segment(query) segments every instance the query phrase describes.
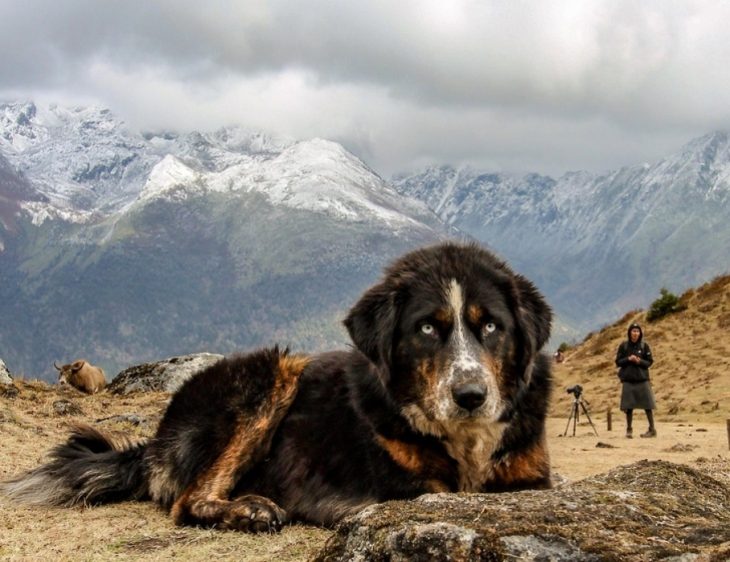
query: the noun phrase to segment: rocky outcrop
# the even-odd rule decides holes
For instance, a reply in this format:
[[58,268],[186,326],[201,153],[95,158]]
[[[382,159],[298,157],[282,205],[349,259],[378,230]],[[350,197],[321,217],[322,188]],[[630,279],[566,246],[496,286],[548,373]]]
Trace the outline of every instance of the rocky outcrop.
[[161,391],[173,393],[190,377],[222,359],[222,355],[206,353],[198,353],[189,355],[174,357],[161,361],[133,366],[119,373],[108,386],[108,392],[125,395],[133,392],[148,391]]
[[12,385],[12,378],[3,360],[0,358],[0,385]]
[[60,399],[62,400],[57,400],[52,403],[52,408],[56,416],[76,416],[83,415],[83,410],[74,402],[70,400],[64,399]]
[[617,468],[605,474],[544,491],[529,491],[500,494],[430,494],[411,501],[397,501],[374,505],[343,522],[317,557],[317,561],[403,561],[407,560],[494,561],[508,560],[591,561],[627,561],[662,560],[681,562],[730,560],[730,489],[727,484],[686,466],[662,461],[642,461],[635,464]]
[[14,385],[13,380],[3,360],[0,358],[0,397],[9,398],[11,399],[17,396],[19,392],[16,386]]

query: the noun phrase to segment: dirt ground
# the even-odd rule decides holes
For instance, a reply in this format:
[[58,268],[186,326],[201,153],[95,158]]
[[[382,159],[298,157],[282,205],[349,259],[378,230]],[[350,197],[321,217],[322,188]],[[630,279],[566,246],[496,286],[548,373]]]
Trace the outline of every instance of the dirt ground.
[[[174,527],[167,515],[149,503],[127,503],[82,509],[52,509],[16,506],[0,496],[0,561],[27,561],[48,560],[76,562],[106,560],[132,561],[173,560],[194,560],[293,561],[306,560],[319,550],[329,535],[328,530],[302,525],[289,526],[279,535],[253,536],[240,533]],[[107,430],[120,430],[140,436],[151,435],[169,397],[163,394],[151,393],[129,397],[114,397],[103,394],[91,397],[65,393],[43,383],[21,383],[18,396],[0,395],[0,481],[40,463],[49,448],[63,440],[70,422],[87,422]],[[572,437],[572,424],[564,438],[567,418],[550,418],[548,425],[548,437],[554,471],[564,479],[575,480],[642,459],[663,459],[704,470],[730,484],[730,455],[726,425],[715,420],[659,421],[656,439],[625,439],[623,419],[614,419],[613,431],[607,432],[605,417],[593,415],[599,436],[595,435],[583,416]],[[644,413],[637,413],[634,425],[637,434],[645,430]],[[116,415],[129,416],[125,418],[112,418]]]
[[634,436],[631,440],[625,437],[625,423],[623,416],[618,420],[613,416],[612,431],[607,430],[606,416],[590,415],[599,435],[594,433],[590,425],[581,417],[574,436],[572,421],[565,437],[567,419],[551,418],[548,423],[548,438],[553,472],[571,481],[602,473],[614,467],[642,460],[664,460],[688,465],[711,473],[730,484],[730,452],[726,423],[696,421],[692,422],[657,422],[657,438],[640,438],[639,434],[647,430],[646,419],[642,411],[634,414]]

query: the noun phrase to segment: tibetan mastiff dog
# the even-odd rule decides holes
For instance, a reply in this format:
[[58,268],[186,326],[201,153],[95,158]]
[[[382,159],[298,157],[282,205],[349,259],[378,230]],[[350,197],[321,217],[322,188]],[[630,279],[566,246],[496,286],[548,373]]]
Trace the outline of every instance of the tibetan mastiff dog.
[[329,526],[375,502],[413,497],[430,492],[491,492],[550,487],[550,467],[544,429],[550,389],[549,361],[540,351],[550,334],[551,310],[533,284],[488,252],[475,244],[444,243],[410,252],[389,266],[380,282],[365,292],[343,320],[354,345],[350,350],[310,355],[294,354],[276,347],[228,357],[191,378],[174,394],[154,437],[142,443],[104,434],[89,426],[76,426],[67,442],[51,451],[49,462],[2,485],[5,494],[24,503],[68,506],[147,498],[168,509],[177,524],[252,531],[278,530],[289,520]]

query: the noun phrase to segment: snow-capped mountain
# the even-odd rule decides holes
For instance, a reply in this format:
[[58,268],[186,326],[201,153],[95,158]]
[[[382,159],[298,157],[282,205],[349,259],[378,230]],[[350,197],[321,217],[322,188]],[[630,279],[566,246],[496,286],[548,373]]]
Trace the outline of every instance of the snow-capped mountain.
[[693,140],[675,154],[655,163],[621,169],[601,176],[577,171],[555,179],[534,174],[519,178],[445,166],[394,178],[394,184],[401,193],[421,199],[446,222],[491,245],[545,290],[556,308],[570,324],[587,330],[612,320],[633,307],[644,307],[657,297],[662,286],[678,292],[730,270],[730,146],[727,133],[718,132]]
[[405,200],[353,155],[336,143],[320,139],[301,141],[272,137],[232,126],[212,133],[193,132],[185,135],[133,133],[107,109],[95,107],[66,108],[57,106],[40,107],[33,103],[0,105],[0,152],[13,165],[33,181],[35,188],[46,199],[46,205],[27,206],[27,210],[38,218],[66,211],[65,218],[86,222],[90,214],[109,215],[125,210],[129,206],[156,198],[182,199],[207,193],[261,193],[273,204],[325,213],[338,218],[357,221],[370,220],[395,226],[413,224],[412,214],[434,222],[430,212],[418,202]]
[[0,355],[14,370],[32,376],[52,376],[52,360],[63,361],[83,354],[112,373],[132,363],[201,350],[223,353],[276,342],[310,350],[342,345],[347,339],[339,322],[361,291],[378,277],[383,266],[392,258],[416,246],[448,236],[450,232],[424,203],[403,196],[338,144],[320,139],[299,141],[271,137],[236,127],[208,133],[139,133],[130,130],[107,109],[48,107],[28,103],[0,105],[0,315],[15,321],[0,326]]
[[219,160],[208,167],[208,162],[167,154],[151,171],[137,200],[143,201],[157,197],[186,197],[194,193],[260,193],[273,204],[324,213],[343,220],[380,222],[392,226],[415,224],[412,216],[421,215],[425,220],[430,214],[427,209],[416,201],[407,199],[400,195],[339,144],[320,139],[292,143],[278,152],[270,152],[266,156],[242,154],[235,158],[228,154],[224,166]]
[[144,139],[127,131],[123,124],[115,118],[109,110],[95,107],[67,108],[56,106],[38,106],[32,103],[0,105],[0,151],[12,165],[23,172],[32,182],[36,190],[47,198],[53,208],[77,211],[82,215],[97,209],[112,208],[129,200],[141,187],[149,170],[158,158],[154,155],[146,153]]

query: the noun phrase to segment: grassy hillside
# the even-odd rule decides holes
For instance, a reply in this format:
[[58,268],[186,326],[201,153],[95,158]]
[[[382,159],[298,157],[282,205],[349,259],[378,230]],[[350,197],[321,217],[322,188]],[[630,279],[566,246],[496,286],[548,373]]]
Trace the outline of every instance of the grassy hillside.
[[643,328],[644,338],[651,346],[655,361],[650,373],[653,387],[657,400],[657,419],[667,421],[698,420],[719,421],[730,417],[730,275],[723,275],[696,289],[691,289],[680,297],[680,302],[686,309],[651,322],[646,321],[646,311],[632,311],[613,324],[587,336],[582,343],[566,351],[564,363],[554,365],[556,385],[552,401],[552,415],[565,417],[569,414],[573,396],[565,391],[566,387],[579,383],[584,389],[584,398],[590,403],[592,412],[603,415],[610,406],[615,419],[623,420],[618,408],[621,386],[616,375],[617,369],[614,363],[617,346],[627,337],[627,328],[631,322],[638,322]]

